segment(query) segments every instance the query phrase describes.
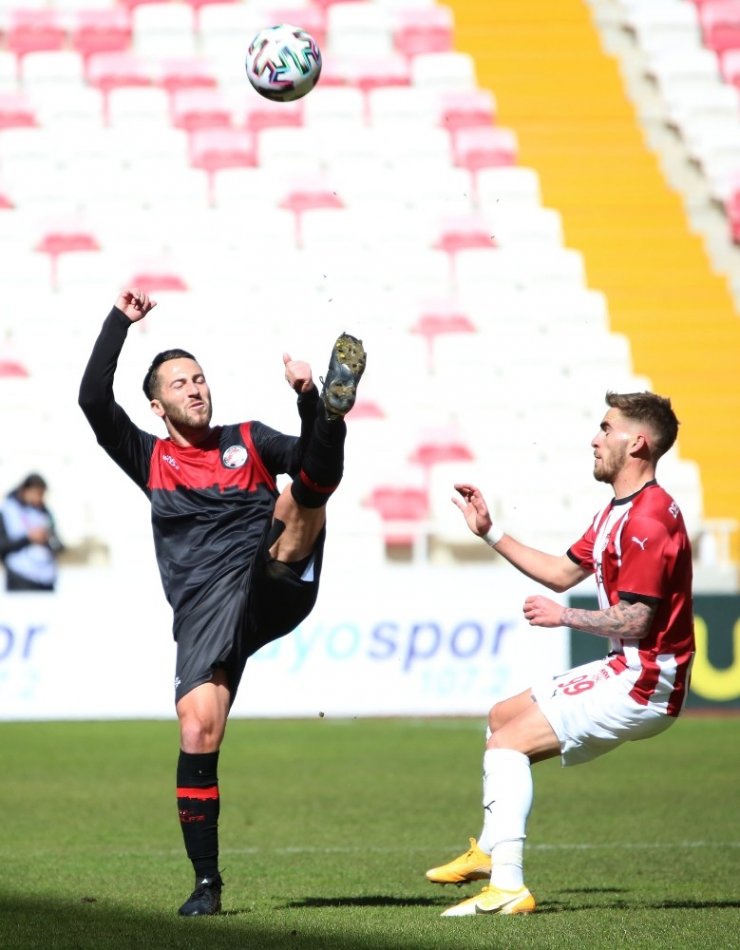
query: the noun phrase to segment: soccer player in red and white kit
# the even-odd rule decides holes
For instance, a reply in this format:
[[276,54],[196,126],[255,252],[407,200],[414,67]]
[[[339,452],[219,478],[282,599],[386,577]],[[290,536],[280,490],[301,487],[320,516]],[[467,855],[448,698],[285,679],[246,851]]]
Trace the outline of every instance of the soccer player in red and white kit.
[[480,893],[445,910],[442,916],[530,913],[536,904],[523,879],[523,844],[533,793],[531,764],[560,755],[563,766],[585,763],[625,742],[652,737],[674,724],[685,702],[694,650],[691,547],[679,506],[655,480],[657,460],[674,445],[679,424],[668,398],[647,392],[606,395],[607,411],[594,438],[594,478],[612,486],[614,496],[581,537],[563,556],[550,555],[522,544],[493,523],[486,503],[478,487],[457,483],[455,501],[471,530],[525,575],[556,592],[565,592],[593,573],[598,589],[598,610],[573,609],[540,594],[526,598],[522,612],[531,625],[551,628],[567,626],[608,640],[608,654],[604,659],[577,667],[494,705],[489,714],[486,749],[483,759],[483,830],[461,857],[427,872],[427,879],[438,884],[491,879]]

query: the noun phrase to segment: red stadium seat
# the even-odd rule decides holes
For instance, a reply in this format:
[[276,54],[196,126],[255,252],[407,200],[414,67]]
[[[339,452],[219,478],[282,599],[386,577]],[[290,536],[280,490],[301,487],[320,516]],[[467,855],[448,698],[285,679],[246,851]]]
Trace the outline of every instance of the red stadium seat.
[[11,358],[0,357],[0,378],[27,378],[30,374],[24,365],[15,359]]
[[395,25],[393,31],[394,45],[397,51],[406,56],[411,57],[421,53],[445,52],[452,49],[454,21],[452,10],[448,7],[436,5],[432,6],[398,10],[394,12]]
[[87,61],[87,77],[89,82],[104,93],[118,87],[135,87],[153,85],[154,77],[152,65],[146,60],[132,53],[125,52],[104,52],[91,54]]
[[442,92],[438,94],[438,120],[440,125],[454,132],[461,128],[480,127],[490,127],[494,125],[496,117],[495,112],[495,101],[491,92],[487,90],[459,90]]
[[321,49],[325,48],[327,27],[325,10],[315,3],[309,5],[296,7],[288,3],[283,7],[269,7],[272,23],[288,23],[297,25],[308,32],[315,40]]
[[434,344],[437,337],[444,334],[475,333],[477,329],[468,316],[464,307],[454,300],[441,300],[427,302],[422,308],[416,322],[411,328],[411,332],[423,337],[427,346],[428,368],[431,372],[434,367]]
[[303,123],[303,103],[300,99],[289,102],[274,102],[257,95],[249,93],[242,106],[236,108],[236,116],[237,122],[241,122],[247,129],[257,133],[266,128],[283,127],[300,127]]
[[170,93],[174,93],[184,89],[215,88],[218,84],[217,79],[209,65],[203,59],[196,57],[167,59],[160,61],[158,72],[158,83]]
[[15,205],[12,200],[8,193],[4,190],[0,188],[0,210],[11,210],[15,208]]
[[19,58],[30,52],[60,50],[64,48],[67,37],[67,30],[61,14],[54,10],[17,10],[9,11],[4,45]]
[[66,253],[83,252],[96,252],[100,250],[100,244],[95,236],[89,228],[78,222],[62,222],[47,229],[35,245],[34,250],[49,256],[51,267],[51,285],[53,289],[58,289],[58,261],[60,256]]
[[484,248],[495,249],[495,242],[490,227],[482,217],[471,214],[463,216],[457,216],[446,219],[440,226],[437,239],[432,246],[453,255],[458,251],[473,248]]
[[726,204],[726,213],[727,213],[731,239],[736,244],[740,244],[740,190],[737,190],[731,195]]
[[302,220],[305,213],[313,210],[324,209],[340,209],[344,207],[344,203],[338,195],[336,189],[331,184],[318,180],[314,181],[308,180],[296,184],[288,189],[278,203],[279,207],[293,212],[295,216],[296,247],[302,247]]
[[382,486],[375,487],[365,501],[365,505],[375,510],[379,515],[383,524],[383,535],[385,543],[390,547],[403,546],[412,546],[424,532],[424,527],[429,515],[429,500],[427,490],[423,488],[407,486]]
[[[374,58],[362,59],[358,58],[347,62],[345,69],[346,81],[364,92],[378,88],[392,86],[410,86],[411,76],[410,70],[407,60],[399,54],[378,59]],[[320,82],[324,81],[322,69],[322,77]]]
[[408,461],[420,466],[425,470],[427,479],[429,479],[431,468],[438,463],[472,461],[475,457],[471,450],[456,434],[440,432],[426,437],[423,441],[419,442],[416,447],[408,457]]
[[255,167],[258,163],[256,136],[248,130],[228,128],[204,128],[191,132],[189,144],[191,165],[195,168],[203,169],[208,177],[208,201],[211,206],[215,203],[214,182],[215,175],[221,170],[242,167]]
[[159,292],[183,292],[189,290],[186,281],[173,267],[165,263],[153,263],[149,266],[138,269],[130,278],[126,286],[139,288],[146,294],[155,294]]
[[122,52],[130,48],[132,39],[131,19],[129,13],[124,7],[116,6],[109,9],[80,9],[71,14],[73,21],[70,30],[70,44],[86,59],[93,54]]
[[0,93],[0,130],[6,129],[38,126],[33,106],[22,93]]
[[369,399],[365,399],[359,398],[350,412],[346,417],[348,422],[355,422],[359,421],[385,418],[385,413],[379,404]]
[[729,49],[720,54],[719,58],[721,75],[725,82],[740,88],[740,49]]
[[172,121],[174,126],[190,132],[200,129],[211,128],[227,128],[232,126],[232,117],[230,107],[221,91],[217,89],[200,87],[181,89],[172,94]]
[[715,0],[702,4],[699,13],[699,20],[701,27],[704,44],[718,53],[731,49],[740,49],[740,2],[736,0]]
[[483,168],[514,165],[517,161],[518,145],[515,133],[511,129],[496,127],[487,128],[482,127],[462,128],[453,133],[453,149],[456,166],[465,168],[474,173]]

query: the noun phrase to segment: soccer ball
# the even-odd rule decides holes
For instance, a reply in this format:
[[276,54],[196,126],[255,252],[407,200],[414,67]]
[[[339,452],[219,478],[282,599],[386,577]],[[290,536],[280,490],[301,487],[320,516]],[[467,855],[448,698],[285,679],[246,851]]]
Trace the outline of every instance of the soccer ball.
[[322,63],[320,50],[313,37],[304,30],[295,26],[283,24],[260,30],[252,40],[247,51],[245,66],[249,81],[259,94],[273,101],[291,101],[306,95],[315,85],[320,75]]

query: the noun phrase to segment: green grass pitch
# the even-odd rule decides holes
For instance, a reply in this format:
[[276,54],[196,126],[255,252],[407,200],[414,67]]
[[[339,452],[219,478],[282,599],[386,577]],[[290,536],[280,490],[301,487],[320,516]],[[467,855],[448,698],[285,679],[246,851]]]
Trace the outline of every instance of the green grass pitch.
[[221,756],[221,838],[225,913],[215,918],[180,919],[175,911],[192,887],[192,873],[182,848],[174,798],[177,731],[175,722],[1,723],[0,948],[58,950],[223,950],[306,950],[533,948],[740,948],[740,718],[686,717],[663,736],[623,748],[593,763],[565,770],[553,761],[534,766],[535,798],[526,850],[526,882],[538,900],[538,912],[528,917],[440,919],[442,909],[475,892],[476,886],[439,888],[425,882],[424,870],[460,853],[480,826],[480,764],[484,723],[470,720],[391,720],[231,721]]

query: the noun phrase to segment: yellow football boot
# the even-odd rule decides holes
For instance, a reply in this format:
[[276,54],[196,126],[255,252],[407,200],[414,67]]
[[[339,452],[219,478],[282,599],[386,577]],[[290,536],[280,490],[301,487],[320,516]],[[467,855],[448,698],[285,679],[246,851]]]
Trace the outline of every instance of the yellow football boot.
[[479,894],[447,909],[440,916],[447,917],[468,916],[486,914],[493,914],[508,915],[532,913],[536,907],[535,901],[529,890],[523,886],[517,890],[511,891],[489,886],[485,886]]
[[470,847],[465,853],[447,864],[426,871],[426,877],[430,882],[442,884],[453,883],[459,885],[468,882],[479,880],[489,880],[491,873],[491,859],[489,855],[480,850],[474,837],[470,837],[469,841]]

